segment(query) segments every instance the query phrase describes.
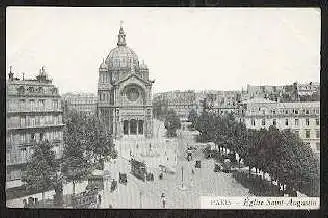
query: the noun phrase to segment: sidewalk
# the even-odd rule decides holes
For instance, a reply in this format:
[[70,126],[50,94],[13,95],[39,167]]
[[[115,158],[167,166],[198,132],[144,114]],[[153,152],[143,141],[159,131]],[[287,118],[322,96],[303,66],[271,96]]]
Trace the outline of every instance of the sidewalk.
[[[12,208],[24,208],[23,199],[28,199],[29,197],[38,198],[40,201],[42,198],[42,193],[38,193],[36,194],[35,194],[27,196],[20,198],[13,199],[9,200],[6,201],[6,206]],[[76,193],[79,193],[84,192],[88,182],[86,181],[84,181],[80,183],[76,183],[75,188]],[[63,195],[72,194],[73,188],[73,184],[71,183],[67,183],[69,184],[64,184],[63,189]],[[55,192],[54,190],[46,192],[45,193],[45,198],[52,199]]]

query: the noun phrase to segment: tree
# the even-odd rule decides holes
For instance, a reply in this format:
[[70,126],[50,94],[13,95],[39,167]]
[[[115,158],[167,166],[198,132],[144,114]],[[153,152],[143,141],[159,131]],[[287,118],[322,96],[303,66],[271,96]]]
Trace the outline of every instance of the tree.
[[200,140],[203,141],[207,142],[210,141],[215,141],[217,132],[218,117],[211,113],[206,110],[204,110],[201,115],[197,118],[195,125],[195,129],[200,132]]
[[33,153],[30,159],[27,163],[26,169],[22,176],[22,181],[26,183],[26,187],[28,191],[33,191],[42,192],[42,199],[44,203],[45,197],[45,192],[54,188],[55,188],[55,184],[58,184],[57,175],[59,171],[59,163],[56,159],[55,152],[52,148],[55,146],[47,140],[46,141],[42,141],[33,145]]
[[318,161],[315,157],[313,152],[311,148],[304,143],[300,138],[289,130],[283,130],[282,134],[284,142],[283,145],[287,151],[285,159],[285,164],[280,167],[284,167],[283,174],[282,173],[279,175],[281,180],[287,185],[291,188],[298,190],[308,195],[313,196],[319,196],[319,187],[320,183],[319,174],[319,165]]
[[238,122],[238,125],[236,125],[236,134],[234,140],[234,148],[235,152],[239,155],[239,159],[238,162],[240,168],[240,164],[242,157],[244,160],[247,155],[248,155],[247,150],[248,150],[247,143],[247,131],[246,126],[244,123]]
[[91,164],[90,162],[91,158],[86,152],[86,146],[87,142],[86,142],[84,129],[85,129],[84,117],[80,114],[76,112],[72,112],[67,116],[66,125],[64,131],[64,143],[65,141],[63,156],[63,165],[62,169],[64,174],[68,180],[73,182],[73,194],[75,194],[75,184],[85,179],[91,172]]
[[86,150],[90,152],[90,153],[96,161],[102,161],[115,157],[116,152],[115,151],[113,140],[112,136],[106,128],[104,124],[97,116],[92,115],[86,118],[86,119],[84,131],[85,143]]
[[258,154],[258,150],[261,137],[264,134],[265,130],[261,129],[260,131],[251,129],[250,128],[247,132],[247,139],[246,143],[247,147],[247,154],[248,154],[245,158],[245,162],[249,167],[249,175],[250,173],[251,168],[256,167],[258,167],[258,159],[260,158]]
[[166,116],[168,112],[168,100],[164,98],[155,98],[153,101],[153,114],[156,119],[163,120]]
[[177,114],[174,110],[169,110],[167,115],[165,119],[164,125],[166,130],[167,130],[167,136],[172,137],[177,136],[176,130],[181,128],[181,123],[180,119]]
[[193,109],[189,112],[188,117],[188,121],[192,123],[191,126],[191,128],[194,128],[198,117],[197,112]]

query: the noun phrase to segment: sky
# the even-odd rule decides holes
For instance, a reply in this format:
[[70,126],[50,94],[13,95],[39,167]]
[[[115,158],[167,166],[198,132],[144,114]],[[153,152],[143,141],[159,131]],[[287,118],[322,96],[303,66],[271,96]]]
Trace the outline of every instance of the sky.
[[6,22],[6,65],[8,73],[11,65],[16,77],[21,78],[24,71],[26,78],[33,78],[37,73],[43,64],[61,93],[70,92],[89,92],[96,93],[100,65],[103,60],[116,45],[119,26],[122,19],[128,46],[135,51],[141,64],[143,59],[150,71],[150,78],[155,80],[152,93],[174,90],[238,90],[245,89],[247,85],[283,85],[295,82],[320,82],[320,9],[314,8],[94,8],[28,7],[7,7]]

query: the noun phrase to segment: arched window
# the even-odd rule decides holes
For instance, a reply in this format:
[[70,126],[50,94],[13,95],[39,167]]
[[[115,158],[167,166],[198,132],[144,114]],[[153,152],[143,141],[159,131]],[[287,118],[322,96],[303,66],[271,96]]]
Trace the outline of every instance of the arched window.
[[28,88],[29,92],[34,92],[34,88],[32,87],[30,87]]

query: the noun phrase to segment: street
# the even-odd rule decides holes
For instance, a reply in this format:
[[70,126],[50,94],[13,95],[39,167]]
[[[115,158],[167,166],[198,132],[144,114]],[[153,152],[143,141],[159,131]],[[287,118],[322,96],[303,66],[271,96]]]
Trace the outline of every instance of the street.
[[[127,140],[120,142],[123,146],[118,159],[105,164],[105,170],[110,171],[110,178],[105,181],[105,188],[102,194],[103,195],[101,208],[108,208],[110,204],[114,208],[162,208],[161,195],[165,193],[166,203],[165,208],[200,208],[200,196],[245,196],[249,195],[248,190],[235,181],[230,174],[220,172],[216,173],[213,171],[214,163],[213,159],[206,160],[203,156],[201,145],[195,142],[191,131],[181,131],[177,138],[167,140],[163,138],[158,138],[158,145],[155,140],[151,140],[152,144],[153,154],[146,153],[149,148],[149,141],[138,140],[138,150],[135,146],[133,140]],[[130,173],[131,169],[129,161],[129,149],[132,149],[132,153],[136,154],[149,154],[145,158],[148,171],[148,164],[151,172],[154,173],[154,181],[147,181],[143,182]],[[161,181],[158,177],[160,171],[158,164],[164,161],[162,156],[169,157],[168,165],[172,165],[175,162],[175,166],[176,174],[165,173]],[[117,182],[119,172],[123,173],[127,173],[128,181],[126,185],[122,184],[118,184],[118,189],[111,193],[110,190],[111,179],[114,178]],[[185,153],[186,147],[191,145],[196,146],[200,148],[193,152],[193,160],[188,162]],[[195,160],[201,160],[202,168],[194,168]],[[161,147],[157,146],[163,141],[167,143]],[[177,157],[177,162],[169,160]],[[177,151],[175,156],[171,151]],[[156,125],[162,125],[158,121]],[[195,171],[192,175],[192,167]],[[161,126],[162,133],[165,131]]]

